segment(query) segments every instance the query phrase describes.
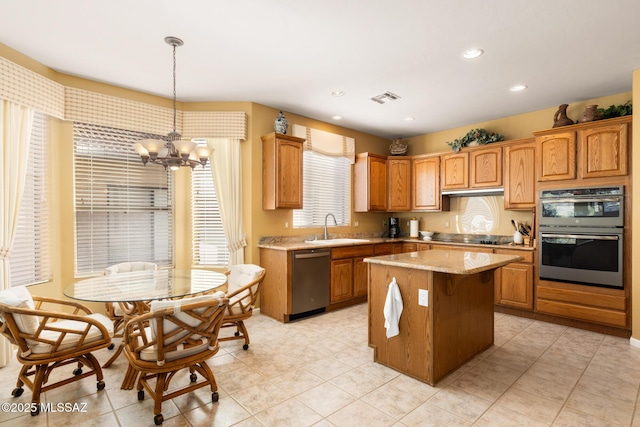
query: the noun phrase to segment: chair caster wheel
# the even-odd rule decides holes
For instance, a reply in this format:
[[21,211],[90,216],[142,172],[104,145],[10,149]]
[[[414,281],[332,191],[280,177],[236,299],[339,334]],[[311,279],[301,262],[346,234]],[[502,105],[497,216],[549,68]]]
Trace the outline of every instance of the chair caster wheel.
[[23,394],[24,390],[22,387],[18,387],[13,390],[11,394],[15,397],[19,397]]
[[137,396],[139,401],[145,400],[144,399],[145,395],[144,390],[139,390],[138,392],[138,396]]
[[83,373],[82,368],[77,368],[73,371],[73,375],[77,376]]
[[237,330],[234,334],[236,337],[240,336],[240,334]]
[[242,350],[248,350],[249,346],[248,344],[244,344],[242,348],[244,349]]
[[196,382],[197,380],[197,375],[194,373],[193,372],[190,376],[190,381],[192,382]]
[[109,350],[113,350],[115,348],[115,344],[113,343],[112,343],[107,347],[108,349]]
[[39,404],[38,406],[37,404],[35,409],[31,411],[31,416],[36,416],[40,413],[40,409]]
[[214,403],[218,401],[219,400],[219,396],[218,392],[213,392],[212,395],[212,402],[214,402]]
[[97,386],[97,390],[103,390],[105,387],[105,382],[101,380],[99,382],[98,380]]
[[155,425],[161,425],[163,422],[163,418],[162,414],[158,414],[154,416],[154,421]]

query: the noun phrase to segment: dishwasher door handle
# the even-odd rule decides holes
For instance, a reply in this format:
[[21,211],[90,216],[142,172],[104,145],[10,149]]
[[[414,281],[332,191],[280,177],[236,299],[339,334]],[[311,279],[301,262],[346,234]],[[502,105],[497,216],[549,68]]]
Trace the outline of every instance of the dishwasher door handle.
[[325,252],[309,253],[298,254],[298,253],[294,254],[294,258],[297,259],[317,258],[322,257],[328,257],[330,254],[329,250]]

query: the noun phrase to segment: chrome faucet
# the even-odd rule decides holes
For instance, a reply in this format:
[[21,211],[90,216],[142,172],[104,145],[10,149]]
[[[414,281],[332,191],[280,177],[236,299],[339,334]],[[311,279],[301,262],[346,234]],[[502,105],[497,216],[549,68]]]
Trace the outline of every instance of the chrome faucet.
[[335,226],[337,226],[337,221],[334,215],[335,214],[329,213],[325,216],[324,229],[324,240],[326,240],[328,239],[327,226],[327,220],[330,215],[333,218]]

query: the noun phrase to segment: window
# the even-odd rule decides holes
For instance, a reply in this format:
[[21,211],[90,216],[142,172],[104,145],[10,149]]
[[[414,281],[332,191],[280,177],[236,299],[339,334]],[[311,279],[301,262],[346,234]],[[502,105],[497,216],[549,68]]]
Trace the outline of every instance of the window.
[[34,118],[29,150],[29,160],[24,191],[21,202],[16,233],[10,258],[11,280],[11,286],[24,285],[47,281],[50,277],[49,215],[47,176],[47,131],[48,121],[46,115],[36,112]]
[[157,165],[144,166],[132,146],[136,141],[146,138],[161,139],[165,137],[99,126],[74,123],[74,149],[76,274],[88,275],[103,271],[109,265],[130,261],[142,261],[153,262],[161,266],[173,265],[173,229],[172,177],[170,172]]
[[[304,151],[303,156],[303,209],[293,210],[293,226],[298,228],[323,226],[327,213],[333,213],[339,226],[346,226],[350,224],[351,200],[351,163],[348,157],[323,155],[314,151]],[[328,225],[333,225],[331,219]]]
[[192,203],[191,207],[192,217],[192,263],[196,266],[226,266],[229,261],[229,253],[211,170],[211,165],[209,161],[204,168],[197,166],[192,172]]

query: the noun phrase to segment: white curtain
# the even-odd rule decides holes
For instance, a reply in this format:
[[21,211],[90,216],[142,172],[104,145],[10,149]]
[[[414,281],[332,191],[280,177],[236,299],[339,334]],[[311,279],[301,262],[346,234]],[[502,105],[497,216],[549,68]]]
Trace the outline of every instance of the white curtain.
[[234,139],[207,138],[208,146],[213,151],[210,157],[212,174],[218,200],[223,225],[229,251],[229,266],[244,263],[244,248],[246,244],[246,236],[243,229],[242,210],[241,177],[240,140]]
[[[4,100],[0,100],[0,240],[0,290],[11,288],[9,258],[17,226],[20,203],[25,183],[28,160],[29,146],[34,114],[32,109],[20,106]],[[0,367],[5,366],[10,360],[12,356],[12,346],[4,337],[0,337]]]

